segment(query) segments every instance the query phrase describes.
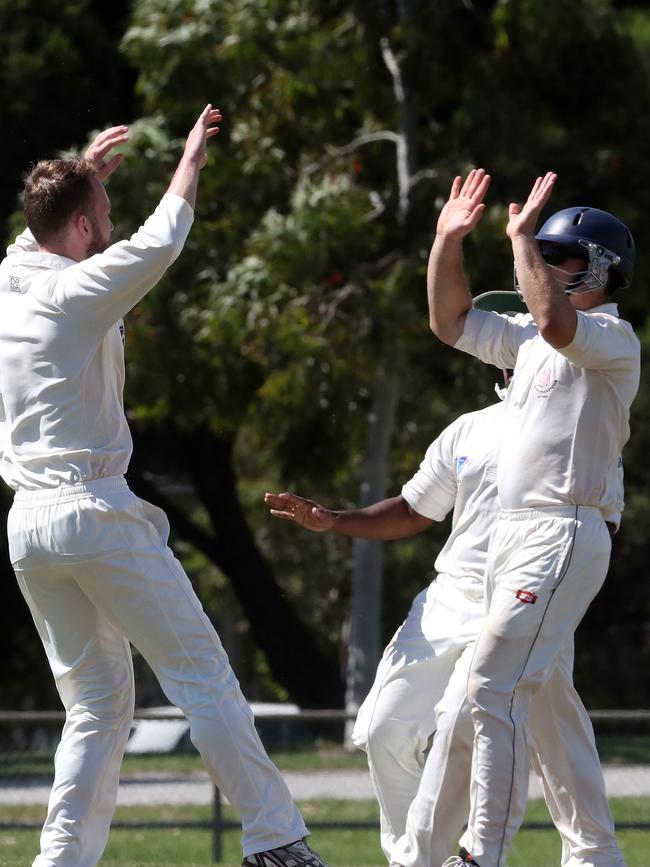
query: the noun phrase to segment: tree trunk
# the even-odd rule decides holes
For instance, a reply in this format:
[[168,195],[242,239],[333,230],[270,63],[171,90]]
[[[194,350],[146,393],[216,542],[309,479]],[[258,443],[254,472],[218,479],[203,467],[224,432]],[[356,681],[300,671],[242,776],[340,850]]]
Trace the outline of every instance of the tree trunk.
[[[356,713],[372,684],[377,663],[380,653],[380,619],[382,580],[382,543],[375,540],[356,539],[354,543],[354,564],[349,615],[348,653],[346,683],[346,711]],[[397,401],[398,389],[397,376],[385,377],[381,375],[377,379],[368,426],[367,456],[364,468],[360,494],[360,506],[365,506],[386,498],[387,463]]]
[[[357,540],[354,547],[354,566],[349,621],[348,658],[346,681],[346,710],[355,714],[371,686],[380,653],[379,645],[382,577],[383,569],[381,543],[375,541]],[[404,81],[399,63],[391,45],[385,10],[371,14],[372,23],[381,33],[379,44],[383,60],[392,80],[399,121],[396,133],[396,158],[395,165],[398,193],[396,222],[404,234],[412,211],[414,176],[418,167],[417,142],[417,114]],[[368,505],[386,497],[386,470],[398,394],[397,373],[386,378],[380,375],[377,379],[369,425],[367,459],[361,486],[361,505]],[[403,22],[413,15],[412,4],[407,0],[400,0],[396,10],[398,19]],[[392,347],[386,347],[382,356],[393,359],[392,371],[399,370]],[[349,747],[351,728],[351,723],[346,728],[345,744]]]

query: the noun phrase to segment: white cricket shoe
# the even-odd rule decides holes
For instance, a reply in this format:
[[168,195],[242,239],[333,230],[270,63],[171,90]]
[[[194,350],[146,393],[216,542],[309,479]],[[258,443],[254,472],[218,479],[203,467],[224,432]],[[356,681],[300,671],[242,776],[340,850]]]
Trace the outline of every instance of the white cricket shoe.
[[462,846],[458,856],[452,856],[443,863],[442,867],[480,867],[479,863],[473,859],[470,853]]
[[242,862],[242,867],[328,867],[322,858],[301,839],[293,843],[280,847],[246,856]]

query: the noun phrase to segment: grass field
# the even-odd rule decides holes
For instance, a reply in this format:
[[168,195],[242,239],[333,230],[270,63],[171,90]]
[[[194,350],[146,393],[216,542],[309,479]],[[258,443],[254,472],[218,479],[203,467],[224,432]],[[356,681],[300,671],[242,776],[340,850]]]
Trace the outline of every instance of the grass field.
[[[211,863],[211,836],[209,831],[176,827],[173,823],[209,821],[209,808],[193,806],[165,807],[133,807],[118,809],[115,821],[163,821],[171,823],[169,828],[149,830],[139,828],[113,829],[101,866],[106,867],[149,867],[206,865]],[[379,845],[377,830],[333,830],[315,829],[312,840],[313,844],[332,867],[371,865],[385,864]],[[554,830],[527,830],[518,834],[508,863],[509,867],[556,867],[559,863],[559,840]],[[320,800],[300,803],[300,807],[308,823],[318,821],[378,821],[377,805],[371,801]],[[4,831],[0,830],[0,866],[5,867],[24,867],[30,863],[38,849],[38,831]],[[629,867],[648,867],[648,853],[650,849],[650,831],[622,830],[618,835]],[[646,821],[650,811],[650,798],[627,798],[613,800],[613,811],[618,822]],[[2,807],[0,821],[42,821],[44,807]],[[224,832],[221,864],[240,864],[239,831]],[[526,822],[546,822],[548,817],[544,803],[536,801],[529,804]],[[235,819],[234,815],[226,810],[225,818]]]
[[[101,867],[203,867],[212,863],[212,836],[210,830],[180,827],[184,822],[210,822],[210,806],[171,805],[117,808],[116,823],[167,822],[169,827],[153,829],[136,827],[112,829]],[[303,802],[299,805],[308,824],[322,822],[369,822],[376,826],[370,829],[314,829],[312,843],[332,867],[360,867],[386,864],[378,842],[378,810],[374,801],[359,801],[325,799]],[[272,758],[285,771],[366,768],[365,756],[361,753],[349,754],[336,745],[327,744],[316,750],[273,753]],[[517,837],[508,862],[509,867],[558,867],[560,846],[556,831],[550,830],[522,830]],[[151,776],[190,776],[204,774],[198,755],[191,753],[177,753],[168,755],[127,755],[123,768],[124,777]],[[38,830],[0,830],[0,867],[27,867],[38,850]],[[650,738],[602,739],[599,746],[603,761],[650,763]],[[53,770],[51,756],[46,754],[18,754],[2,756],[2,776],[48,778]],[[650,830],[619,830],[619,839],[629,867],[650,867]],[[650,815],[650,798],[614,798],[612,805],[616,822],[647,822]],[[0,822],[41,822],[44,817],[44,806],[0,806]],[[221,865],[239,865],[241,858],[238,830],[223,833]],[[548,823],[549,817],[543,801],[530,802],[526,818],[527,823]],[[226,807],[223,818],[236,821],[234,814]]]

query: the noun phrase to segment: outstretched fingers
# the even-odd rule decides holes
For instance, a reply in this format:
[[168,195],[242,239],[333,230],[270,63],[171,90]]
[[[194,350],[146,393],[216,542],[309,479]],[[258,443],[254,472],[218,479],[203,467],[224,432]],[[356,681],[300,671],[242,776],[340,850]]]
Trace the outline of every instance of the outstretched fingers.
[[287,520],[295,521],[296,517],[296,512],[289,510],[284,510],[271,508],[269,511],[269,514],[274,517],[282,519]]
[[553,172],[548,172],[543,176],[538,177],[535,182],[528,198],[528,202],[535,206],[543,206],[548,200],[552,192],[555,182],[557,179],[557,174]]
[[266,493],[264,497],[264,501],[270,508],[270,514],[275,517],[282,518],[286,520],[296,520],[296,516],[302,504],[307,504],[302,499],[290,493],[286,492],[278,494]]
[[93,165],[100,181],[104,180],[120,165],[124,158],[124,154],[116,154],[109,161],[104,160],[111,150],[128,140],[128,127],[124,125],[109,128],[99,133],[86,151],[85,156]]
[[206,137],[211,137],[215,135],[219,132],[219,127],[214,125],[222,120],[222,114],[218,108],[213,108],[209,103],[204,109],[199,119],[199,123],[202,123]]
[[461,191],[461,195],[469,199],[474,203],[477,204],[483,200],[489,186],[491,178],[482,168],[470,170]]
[[557,174],[553,172],[547,172],[545,176],[541,180],[537,193],[538,198],[542,199],[542,204],[546,203],[550,197],[557,179]]
[[436,232],[438,236],[444,236],[462,238],[477,225],[485,209],[484,199],[490,184],[490,177],[481,167],[470,171],[464,180],[460,175],[453,180],[449,199],[441,211],[438,219]]
[[274,517],[294,522],[306,529],[315,532],[322,532],[331,529],[334,520],[331,512],[313,501],[288,492],[277,494],[267,493],[264,497],[265,502],[270,508],[270,514]]
[[507,233],[512,238],[518,235],[530,235],[534,234],[536,223],[542,209],[548,201],[552,193],[558,175],[553,172],[548,172],[543,176],[539,176],[535,181],[526,202],[523,206],[513,203],[509,204],[509,219]]
[[220,110],[214,108],[208,103],[199,115],[187,138],[184,153],[185,159],[195,163],[199,169],[206,165],[207,159],[207,151],[206,144],[208,140],[219,132],[219,126],[213,125],[219,122],[222,116]]
[[452,184],[450,192],[449,200],[452,201],[459,199],[468,199],[477,204],[484,198],[490,183],[491,178],[482,168],[470,170],[466,178],[463,180],[462,176],[456,176]]
[[484,203],[480,203],[475,206],[473,210],[469,212],[468,221],[468,227],[470,231],[477,225],[480,220],[483,213],[486,207]]
[[106,152],[117,144],[127,140],[128,136],[128,127],[125,125],[119,125],[107,129],[99,133],[96,137],[93,144],[98,149]]
[[456,176],[452,184],[449,199],[452,200],[457,199],[460,195],[463,180],[461,176]]

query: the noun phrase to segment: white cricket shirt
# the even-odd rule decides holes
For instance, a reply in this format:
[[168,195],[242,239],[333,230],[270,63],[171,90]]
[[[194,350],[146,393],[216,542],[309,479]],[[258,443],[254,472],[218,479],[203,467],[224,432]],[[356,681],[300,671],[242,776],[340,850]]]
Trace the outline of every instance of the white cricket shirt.
[[158,281],[182,250],[193,220],[193,210],[183,198],[167,193],[154,212],[134,235],[81,262],[38,250],[30,232],[19,236],[0,265],[0,293],[2,309],[0,320],[0,475],[11,488],[37,490],[125,473],[133,446],[123,407],[124,362],[122,318]]
[[505,509],[531,509],[555,505],[598,506],[605,519],[618,525],[622,508],[622,449],[629,436],[629,411],[640,381],[640,344],[629,323],[619,318],[616,304],[607,303],[585,312],[578,311],[577,331],[571,343],[557,351],[542,339],[530,315],[506,316],[474,309],[468,313],[464,331],[455,347],[500,367],[514,368],[515,374],[504,403],[505,418],[497,468],[497,483],[500,506]]
[[499,510],[496,485],[496,464],[505,413],[503,404],[499,402],[484,409],[463,415],[449,425],[429,447],[417,473],[402,488],[402,496],[416,512],[432,520],[442,521],[453,508],[451,533],[435,562],[435,571],[452,575],[462,590],[479,590],[482,594],[488,544]]

